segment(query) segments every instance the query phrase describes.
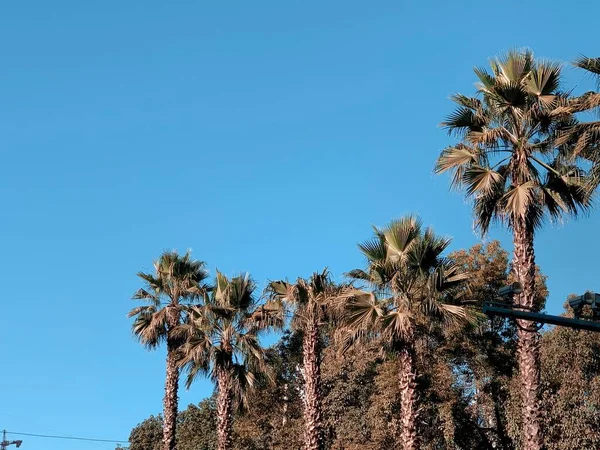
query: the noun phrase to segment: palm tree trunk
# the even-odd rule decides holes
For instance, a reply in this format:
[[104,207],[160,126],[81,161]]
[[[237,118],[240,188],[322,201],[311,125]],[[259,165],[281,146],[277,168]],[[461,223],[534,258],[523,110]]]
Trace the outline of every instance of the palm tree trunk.
[[176,301],[167,307],[167,323],[168,329],[165,392],[163,404],[163,450],[175,450],[176,446],[176,427],[178,408],[179,367],[177,365],[177,358],[176,353],[180,345],[180,341],[171,336],[172,331],[179,325],[179,311]]
[[233,399],[231,373],[225,369],[219,369],[217,376],[217,387],[218,391],[217,398],[217,426],[218,450],[231,450],[233,447]]
[[305,383],[304,388],[305,449],[306,450],[324,450],[324,443],[322,425],[322,410],[320,360],[320,339],[318,327],[315,319],[306,328],[303,341],[303,359],[304,379]]
[[417,403],[416,378],[416,373],[414,365],[414,350],[411,343],[407,343],[401,348],[399,354],[399,379],[401,412],[401,428],[400,432],[401,444],[399,448],[403,450],[419,450],[416,428],[416,424],[418,416]]
[[179,373],[176,360],[175,345],[168,342],[167,347],[165,394],[163,402],[163,415],[164,419],[163,428],[163,450],[174,450],[176,446],[176,426],[178,407],[178,395]]
[[[519,326],[518,333],[519,342],[518,349],[518,361],[522,390],[522,418],[523,422],[522,445],[522,450],[541,450],[543,443],[541,428],[541,420],[539,394],[540,376],[540,350],[539,333],[530,330],[534,324],[528,321],[517,320]],[[516,277],[523,287],[523,292],[514,298],[515,303],[527,309],[532,309],[534,305],[535,287],[535,259],[533,243],[534,233],[524,218],[516,218],[513,224],[513,243],[514,247],[513,268]]]

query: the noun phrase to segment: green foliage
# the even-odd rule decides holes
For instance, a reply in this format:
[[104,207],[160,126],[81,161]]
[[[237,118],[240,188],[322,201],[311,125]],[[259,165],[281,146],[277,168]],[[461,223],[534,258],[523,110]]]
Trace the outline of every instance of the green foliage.
[[[492,322],[481,322],[478,327],[462,326],[449,332],[421,335],[415,340],[420,406],[418,430],[423,450],[454,449],[518,449],[520,418],[515,352],[516,331],[510,322],[497,318]],[[324,328],[326,345],[322,359],[323,407],[327,446],[328,450],[388,450],[398,442],[400,408],[396,360],[381,358],[381,341],[375,340],[368,344],[358,343],[345,353],[341,352],[343,343],[333,338],[334,329]],[[555,329],[544,334],[542,341],[542,372],[544,420],[548,428],[547,449],[558,450],[594,448],[600,443],[597,411],[600,406],[600,349],[592,333]],[[302,359],[301,332],[285,332],[280,342],[265,352],[275,383],[259,380],[247,397],[247,409],[236,412],[233,438],[235,450],[288,450],[302,447],[303,424],[302,413],[303,378],[300,370]],[[469,276],[470,282],[461,294],[478,307],[501,286],[512,280],[507,252],[494,241],[450,254],[450,260]],[[215,425],[216,417],[214,399],[210,398],[195,406],[191,405],[179,415],[177,429],[178,449],[183,450],[213,450],[216,444]],[[131,436],[131,450],[158,450],[162,436],[160,417],[151,417],[133,430]],[[538,271],[536,300],[542,305],[547,294],[544,277]]]
[[176,432],[178,445],[177,450],[216,450],[217,446],[216,430],[216,408],[214,396],[204,400],[197,405],[190,404],[187,408],[178,415],[177,427]]
[[[178,450],[216,450],[216,409],[213,397],[201,401],[198,405],[190,405],[178,415],[176,430]],[[150,416],[132,430],[129,439],[130,443],[129,450],[160,450],[162,443],[162,418],[158,416]]]
[[562,328],[557,327],[543,336],[542,347],[542,408],[545,412],[545,419],[548,438],[547,450],[585,449],[600,448],[600,344],[596,333]]
[[162,431],[163,423],[161,416],[151,416],[139,424],[131,431],[129,439],[129,450],[160,450],[162,445],[163,429]]

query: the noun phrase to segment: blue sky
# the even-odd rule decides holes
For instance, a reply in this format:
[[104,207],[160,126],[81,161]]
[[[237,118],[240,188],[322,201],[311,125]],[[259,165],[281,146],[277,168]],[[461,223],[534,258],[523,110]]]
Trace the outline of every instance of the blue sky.
[[[449,192],[446,177],[434,177],[431,170],[438,151],[451,141],[437,125],[452,108],[448,95],[473,92],[473,67],[512,47],[529,46],[540,56],[569,61],[581,53],[597,57],[597,19],[600,7],[590,0],[571,6],[552,1],[458,2],[257,1],[253,2],[172,1],[18,1],[0,6],[0,139],[1,167],[0,269],[3,281],[3,313],[0,429],[127,440],[131,428],[150,414],[162,411],[164,352],[149,353],[132,340],[126,312],[134,305],[129,296],[139,287],[135,272],[148,269],[163,249],[192,249],[195,256],[229,274],[249,270],[261,285],[268,278],[303,276],[328,264],[335,275],[363,264],[354,244],[370,235],[370,227],[409,212],[417,212],[440,233],[454,236],[454,250],[477,242],[468,205],[459,194]],[[536,243],[538,262],[549,277],[549,311],[558,313],[567,293],[597,289],[599,211],[586,219],[544,229]],[[22,448],[51,450],[112,449],[114,445],[26,438]],[[180,395],[182,408],[212,392],[208,382],[200,382]],[[593,83],[574,69],[566,69],[567,82],[582,91]],[[494,229],[490,236],[509,244],[506,233]]]

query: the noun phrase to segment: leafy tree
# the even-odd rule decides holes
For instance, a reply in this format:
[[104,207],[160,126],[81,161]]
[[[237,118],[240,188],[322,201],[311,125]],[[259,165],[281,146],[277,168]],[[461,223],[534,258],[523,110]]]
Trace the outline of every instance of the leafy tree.
[[183,411],[178,415],[177,434],[178,450],[217,450],[216,421],[216,405],[215,396],[203,400],[197,405],[191,404]]
[[132,429],[129,439],[129,450],[160,450],[162,446],[163,432],[163,422],[162,417],[152,415]]
[[[216,434],[215,430],[216,420],[216,407],[214,397],[210,397],[195,405],[191,404],[184,410],[179,413],[176,427],[177,443],[178,450],[216,450]],[[130,444],[129,450],[160,450],[162,439],[162,416],[150,416],[132,430],[129,440]]]
[[[575,215],[590,208],[589,176],[572,156],[572,145],[561,145],[557,140],[561,130],[577,122],[570,108],[569,95],[560,91],[561,71],[557,63],[535,60],[530,51],[512,51],[505,57],[491,61],[491,73],[481,68],[474,69],[479,81],[476,98],[457,94],[451,97],[458,106],[442,125],[461,139],[459,143],[443,150],[435,166],[438,173],[449,171],[453,173],[452,185],[465,190],[468,197],[473,198],[476,227],[485,234],[494,220],[507,225],[513,233],[513,256],[512,267],[516,279],[523,284],[523,292],[515,297],[515,303],[526,309],[535,309],[535,266],[534,243],[535,233],[546,217],[556,219],[568,214]],[[539,394],[540,365],[539,356],[539,334],[529,330],[531,323],[519,320],[519,369],[521,374],[523,415],[523,450],[539,450],[542,446],[542,439]]]
[[248,391],[256,385],[257,378],[266,374],[265,353],[259,342],[259,333],[282,323],[281,312],[275,304],[260,305],[254,295],[255,284],[248,274],[237,276],[230,279],[217,271],[215,286],[210,297],[206,299],[205,304],[191,307],[187,322],[179,326],[177,336],[187,338],[181,349],[179,365],[185,368],[188,374],[187,385],[189,386],[198,375],[210,376],[216,386],[216,396],[218,450],[231,450],[233,443],[233,422],[235,405],[241,406],[246,403]]
[[[546,429],[546,449],[551,450],[571,450],[600,448],[600,346],[597,333],[558,327],[543,334],[541,346],[542,364],[541,378],[542,382],[542,404]],[[567,314],[572,317],[572,311]]]
[[[371,420],[375,416],[370,413],[371,401],[376,391],[374,380],[377,374],[377,370],[382,361],[377,343],[371,342],[366,344],[358,343],[342,355],[340,344],[335,339],[327,338],[329,344],[323,351],[323,393],[324,427],[329,450],[375,450],[380,448],[383,439],[375,436]],[[387,425],[382,423],[383,427],[381,435],[386,435]]]
[[142,344],[150,348],[154,348],[166,341],[167,349],[166,374],[163,419],[163,450],[175,450],[176,434],[179,370],[177,366],[177,352],[183,343],[175,332],[190,303],[195,302],[205,296],[210,288],[203,283],[208,276],[204,262],[193,260],[190,253],[179,255],[176,251],[164,252],[154,264],[154,274],[139,272],[138,276],[145,282],[145,286],[134,294],[133,299],[144,300],[150,304],[133,308],[129,313],[129,317],[135,317],[132,330]]
[[417,429],[418,406],[417,379],[415,360],[416,341],[419,335],[426,334],[435,326],[441,326],[468,320],[469,314],[465,308],[457,304],[454,297],[466,280],[466,275],[454,264],[442,255],[450,243],[449,239],[437,237],[431,228],[423,230],[421,223],[417,218],[409,216],[393,222],[383,229],[375,228],[374,238],[358,246],[367,259],[367,270],[353,270],[348,275],[355,279],[367,282],[374,288],[374,292],[356,291],[344,300],[342,318],[349,331],[347,335],[347,347],[357,340],[366,337],[378,337],[384,350],[397,358],[399,366],[399,379],[401,412],[400,439],[404,450],[414,450],[419,448]]
[[299,331],[303,337],[303,374],[304,382],[303,391],[305,430],[305,441],[304,446],[306,450],[323,450],[325,444],[323,432],[322,413],[322,395],[321,376],[322,342],[321,329],[330,319],[329,307],[331,300],[339,296],[343,288],[334,284],[331,280],[329,272],[325,269],[321,272],[315,272],[308,280],[300,278],[293,284],[285,281],[274,281],[269,283],[267,290],[269,297],[274,301],[280,301],[293,311],[292,328]]
[[303,408],[302,396],[303,390],[303,383],[301,371],[302,363],[302,336],[296,332],[286,331],[279,342],[268,350],[267,354],[270,368],[272,368],[275,384],[262,381],[252,393],[246,410],[238,412],[234,428],[235,434],[234,443],[235,449],[256,450],[270,449],[275,450],[298,449],[302,447],[304,426],[302,414]]

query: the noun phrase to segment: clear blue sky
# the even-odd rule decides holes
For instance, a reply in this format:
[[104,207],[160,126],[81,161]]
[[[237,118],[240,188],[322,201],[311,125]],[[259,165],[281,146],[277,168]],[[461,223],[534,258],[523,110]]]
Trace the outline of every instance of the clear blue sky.
[[[530,46],[540,56],[570,61],[581,53],[598,56],[597,23],[600,7],[592,0],[569,4],[547,1],[466,2],[426,1],[283,1],[225,2],[191,1],[5,1],[0,8],[0,164],[2,311],[0,429],[127,440],[131,428],[150,414],[162,411],[164,352],[149,353],[132,340],[126,312],[134,305],[129,296],[139,287],[135,272],[148,269],[163,249],[193,249],[194,255],[229,274],[248,269],[261,285],[268,278],[295,277],[329,265],[335,275],[363,264],[354,244],[370,235],[370,227],[408,212],[417,212],[440,233],[455,236],[453,249],[476,244],[470,212],[461,195],[448,192],[447,178],[431,175],[436,154],[450,141],[438,124],[451,109],[449,94],[473,92],[472,66],[486,64],[487,58],[516,46]],[[586,219],[546,228],[537,241],[538,262],[549,277],[550,311],[558,312],[567,293],[600,288],[597,282],[600,211]],[[113,449],[113,445],[24,438],[23,450]],[[210,384],[201,382],[181,395],[182,407],[211,393]],[[568,68],[567,79],[581,90],[593,85],[578,72]],[[491,235],[509,243],[504,232],[494,230]]]

